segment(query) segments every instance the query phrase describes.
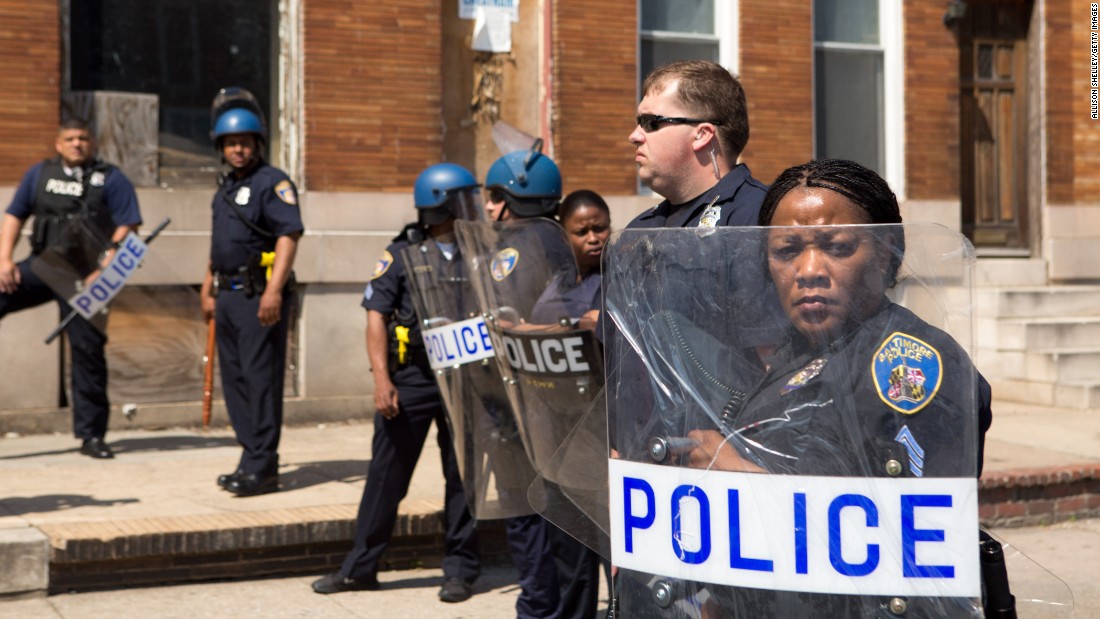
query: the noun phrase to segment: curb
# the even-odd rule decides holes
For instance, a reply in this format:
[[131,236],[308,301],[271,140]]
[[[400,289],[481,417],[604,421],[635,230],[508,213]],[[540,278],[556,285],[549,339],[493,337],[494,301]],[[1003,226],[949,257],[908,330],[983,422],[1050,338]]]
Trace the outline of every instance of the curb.
[[1100,516],[1100,462],[1079,465],[996,471],[982,477],[979,484],[979,520],[983,526],[1013,527],[1043,525],[1061,521]]

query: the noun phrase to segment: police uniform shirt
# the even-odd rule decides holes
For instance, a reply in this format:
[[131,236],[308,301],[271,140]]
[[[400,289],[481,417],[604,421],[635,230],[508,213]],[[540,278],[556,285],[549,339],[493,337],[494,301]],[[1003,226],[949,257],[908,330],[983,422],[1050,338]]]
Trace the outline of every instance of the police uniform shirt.
[[[808,475],[953,477],[980,474],[982,444],[991,420],[989,388],[966,354],[948,334],[925,323],[905,308],[885,301],[882,309],[855,330],[822,350],[812,350],[797,331],[775,354],[770,371],[736,417],[739,435],[748,442],[748,451],[771,472]],[[978,449],[978,463],[963,459]]]
[[560,273],[542,293],[532,310],[530,322],[537,324],[557,324],[561,318],[566,318],[575,321],[589,311],[600,308],[601,273],[598,268],[588,270],[579,283],[568,276],[572,273]]
[[576,273],[575,257],[564,232],[557,223],[549,219],[537,218],[524,225],[511,225],[506,223],[501,229],[498,244],[490,263],[490,271],[493,295],[498,303],[514,308],[521,318],[530,321],[533,306],[550,282],[560,273],[570,273],[574,278]]
[[[213,199],[213,223],[211,243],[211,263],[215,272],[232,274],[262,253],[274,251],[277,237],[286,236],[303,231],[296,188],[285,173],[263,162],[243,179],[229,173]],[[258,227],[271,233],[270,238],[260,234],[241,220],[241,215]],[[237,208],[230,206],[230,200]]]
[[[367,310],[375,310],[387,318],[387,326],[395,317],[402,326],[410,326],[408,352],[410,362],[395,368],[391,357],[388,371],[398,391],[401,404],[408,408],[437,403],[440,397],[438,387],[424,353],[422,339],[401,251],[411,244],[406,240],[399,240],[388,246],[379,260],[364,293],[361,306]],[[387,329],[387,338],[393,337],[392,329]],[[435,242],[430,239],[422,242],[429,243]],[[387,340],[387,346],[392,344]]]
[[[93,171],[84,168],[79,175],[82,177],[79,181],[74,173],[70,175],[74,182],[84,182],[83,175],[88,174],[87,183],[92,186],[102,185],[103,189],[103,201],[108,207],[112,219],[116,226],[139,226],[142,222],[135,190],[128,178],[114,166],[107,164],[100,164],[106,166],[106,171],[101,173],[102,179]],[[36,193],[43,167],[48,162],[44,161],[32,166],[24,175],[6,212],[23,221],[34,213]]]
[[719,180],[715,186],[688,202],[680,205],[673,205],[667,200],[637,216],[626,228],[749,226],[757,225],[759,209],[768,187],[752,177],[750,170],[745,164],[739,164]]

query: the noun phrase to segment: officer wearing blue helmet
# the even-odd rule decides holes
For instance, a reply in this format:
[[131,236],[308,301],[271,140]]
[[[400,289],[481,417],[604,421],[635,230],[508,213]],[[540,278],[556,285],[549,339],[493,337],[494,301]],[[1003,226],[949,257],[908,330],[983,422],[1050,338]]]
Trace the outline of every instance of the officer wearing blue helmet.
[[288,323],[294,296],[292,266],[303,229],[295,185],[284,172],[267,164],[262,157],[266,131],[260,106],[247,90],[229,87],[219,92],[212,107],[212,136],[228,170],[219,177],[219,186],[212,203],[213,218],[210,258],[200,293],[204,317],[215,320],[219,362],[226,405],[242,454],[234,472],[218,476],[218,485],[240,497],[269,493],[278,490],[278,450],[282,421],[284,381]]
[[451,273],[462,264],[453,232],[455,219],[479,219],[481,214],[477,180],[470,172],[458,165],[443,162],[422,171],[413,188],[418,221],[407,225],[381,255],[360,304],[367,310],[366,342],[375,384],[375,425],[370,466],[358,514],[354,544],[339,570],[313,582],[314,591],[321,594],[378,589],[377,573],[380,558],[392,534],[399,502],[403,499],[430,427],[435,421],[445,483],[445,557],[443,561],[444,582],[438,594],[443,602],[462,602],[472,595],[472,585],[481,572],[475,521],[468,509],[442,398],[423,344],[401,250],[416,245],[431,260],[437,273]]
[[[539,514],[506,519],[506,534],[513,560],[518,569],[521,593],[516,605],[517,616],[523,619],[546,617],[585,619],[595,617],[598,594],[599,556]],[[541,153],[542,140],[537,140],[530,150],[508,153],[494,162],[487,173],[485,185],[488,195],[486,210],[490,220],[504,223],[536,218],[555,219],[562,194],[562,179],[558,166],[551,158]],[[547,283],[556,274],[547,271],[561,265],[576,264],[573,251],[563,234],[553,234],[554,226],[506,226],[501,227],[496,255],[511,254],[510,267],[500,271],[501,279],[494,278],[494,285],[500,287],[499,298],[508,298],[520,318],[528,320]],[[524,259],[533,255],[539,256],[538,260]]]

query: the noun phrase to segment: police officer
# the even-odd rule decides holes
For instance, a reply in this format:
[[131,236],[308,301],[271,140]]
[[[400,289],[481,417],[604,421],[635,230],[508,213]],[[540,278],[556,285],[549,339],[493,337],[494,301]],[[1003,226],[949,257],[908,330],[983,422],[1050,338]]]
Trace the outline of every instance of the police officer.
[[241,89],[224,89],[214,110],[212,136],[229,170],[219,178],[220,186],[214,196],[210,262],[201,289],[202,310],[207,319],[214,317],[223,388],[229,416],[243,452],[235,471],[218,477],[218,484],[234,495],[243,497],[273,492],[278,489],[278,448],[282,424],[284,375],[288,322],[293,300],[292,267],[303,226],[300,215],[296,187],[284,172],[267,164],[262,157],[266,131],[261,110],[251,94]]
[[[57,243],[64,233],[79,222],[100,235],[106,248],[103,258],[108,259],[128,233],[137,229],[141,220],[136,194],[130,181],[114,166],[95,158],[95,143],[87,125],[79,120],[68,120],[60,126],[55,142],[58,156],[35,165],[25,174],[5,215],[0,230],[0,316],[57,300],[63,315],[72,311],[67,303],[48,287],[30,268],[36,256]],[[81,453],[97,459],[113,458],[113,452],[104,441],[109,415],[107,388],[108,373],[104,350],[107,337],[80,316],[67,326],[72,358],[73,429],[75,437],[82,440]],[[13,251],[24,223],[31,214],[35,216],[32,240],[32,257],[17,264],[13,263]],[[97,264],[71,265],[81,271],[93,272]]]
[[[656,67],[642,83],[643,97],[637,108],[637,125],[627,138],[636,148],[635,160],[641,182],[666,199],[637,217],[626,226],[630,229],[735,226],[755,226],[767,187],[752,176],[748,166],[737,162],[750,137],[746,98],[740,82],[723,67],[711,61],[691,60]],[[730,381],[742,396],[758,377],[753,370],[762,371],[758,355],[767,353],[765,347],[775,339],[777,319],[759,310],[767,304],[749,304],[743,307],[689,307],[692,314],[680,316],[685,325],[704,326],[706,332],[732,349],[746,351],[743,365],[749,368]],[[609,416],[621,409],[631,414],[647,408],[638,402],[649,389],[649,381],[640,362],[621,346],[625,346],[601,312],[597,334],[604,338],[608,371],[607,392],[609,402],[635,402],[620,408],[609,405]],[[668,299],[690,298],[693,289],[720,281],[730,288],[752,289],[759,295],[775,295],[757,269],[730,261],[719,264],[695,265],[686,257],[668,256],[683,268],[666,282]],[[609,418],[612,436],[619,420]],[[756,295],[745,293],[739,299],[756,299]],[[619,584],[631,585],[620,577]]]
[[[535,617],[586,618],[595,617],[598,595],[599,556],[538,514],[506,519],[506,534],[522,590],[516,606],[518,616],[525,619]],[[539,226],[506,226],[502,227],[494,258],[493,277],[497,298],[509,300],[520,319],[528,319],[546,286],[556,275],[554,268],[575,264],[573,250],[559,229]],[[556,162],[539,152],[539,143],[530,150],[508,153],[494,162],[487,173],[485,185],[488,192],[486,210],[491,220],[509,222],[539,218],[554,220],[562,194],[562,178]],[[566,277],[572,282],[577,277],[573,272]],[[559,234],[545,234],[552,229]]]
[[[438,594],[442,602],[462,602],[472,595],[472,585],[480,573],[480,559],[475,521],[468,509],[443,403],[423,344],[401,251],[411,245],[418,246],[448,262],[460,260],[453,232],[455,218],[471,219],[480,214],[465,210],[478,186],[474,175],[459,165],[445,163],[428,167],[416,180],[413,193],[419,221],[408,225],[385,250],[365,290],[362,306],[367,310],[367,348],[375,384],[375,425],[370,466],[358,514],[354,544],[339,570],[312,583],[313,591],[323,594],[378,589],[377,566],[393,531],[399,502],[403,499],[433,420],[436,426],[445,482],[445,557],[443,562],[444,582]],[[438,271],[453,270],[441,264]]]
[[639,215],[627,227],[713,227],[723,225],[753,225],[767,186],[753,178],[747,165],[736,163],[748,141],[749,129],[745,93],[739,81],[724,68],[714,62],[697,60],[674,63],[655,68],[642,83],[643,98],[637,109],[637,126],[628,138],[636,148],[636,163],[640,180],[665,199],[656,207]]

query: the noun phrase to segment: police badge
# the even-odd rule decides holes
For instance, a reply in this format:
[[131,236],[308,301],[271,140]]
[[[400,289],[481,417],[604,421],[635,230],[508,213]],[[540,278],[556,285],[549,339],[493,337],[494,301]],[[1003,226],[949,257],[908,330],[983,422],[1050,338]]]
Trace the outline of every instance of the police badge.
[[697,227],[706,228],[713,228],[717,226],[721,213],[721,207],[716,204],[720,196],[716,195],[708,205],[704,211]]
[[828,360],[824,358],[816,358],[792,376],[790,380],[780,390],[781,395],[784,395],[803,386],[809,381],[819,375],[826,364]]
[[240,188],[237,192],[235,196],[235,202],[239,205],[244,205],[248,204],[250,197],[250,187],[245,186]]

